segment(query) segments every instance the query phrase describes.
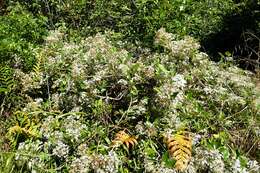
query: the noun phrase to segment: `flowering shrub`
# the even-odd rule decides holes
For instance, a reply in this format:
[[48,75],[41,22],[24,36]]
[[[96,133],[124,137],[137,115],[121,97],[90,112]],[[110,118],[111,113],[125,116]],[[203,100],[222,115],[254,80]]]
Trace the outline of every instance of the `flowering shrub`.
[[[172,134],[184,129],[191,132],[193,148],[191,160],[185,172],[259,172],[259,162],[253,159],[259,159],[259,118],[255,115],[259,113],[254,104],[256,92],[252,74],[229,64],[211,62],[206,54],[198,51],[199,45],[193,38],[187,37],[182,40],[176,40],[172,34],[166,33],[164,29],[160,29],[156,35],[155,42],[164,48],[163,53],[155,53],[149,52],[145,55],[135,58],[126,50],[113,46],[107,37],[100,34],[84,39],[79,42],[68,42],[63,39],[63,34],[58,31],[51,32],[43,48],[35,50],[38,62],[33,71],[27,74],[16,68],[13,76],[17,81],[17,91],[19,91],[23,100],[23,104],[17,104],[15,109],[20,109],[31,117],[30,126],[37,134],[34,138],[27,136],[21,136],[14,146],[15,153],[16,169],[22,169],[33,172],[42,172],[46,170],[53,172],[138,172],[177,172],[174,168],[175,160],[170,157],[166,147],[161,140],[163,135]],[[123,146],[115,148],[112,144],[115,134],[122,129],[128,134],[136,136],[137,142],[129,148]],[[241,143],[234,140],[233,132],[246,129],[251,131],[251,148],[239,148]],[[9,127],[23,123],[24,119],[13,119]],[[246,140],[244,135],[239,138]],[[18,131],[13,135],[19,135]]]

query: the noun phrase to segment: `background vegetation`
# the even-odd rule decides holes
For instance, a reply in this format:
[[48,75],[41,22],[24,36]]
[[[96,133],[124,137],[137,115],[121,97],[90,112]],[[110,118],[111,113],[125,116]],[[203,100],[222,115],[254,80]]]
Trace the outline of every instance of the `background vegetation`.
[[[166,136],[173,140],[173,135],[188,132],[192,141],[192,155],[184,172],[259,172],[260,155],[259,150],[260,141],[259,130],[259,97],[260,25],[260,0],[178,0],[174,1],[162,0],[60,0],[6,0],[0,2],[0,152],[0,172],[147,172],[176,172],[175,165],[176,157],[171,157],[172,152],[167,150],[167,143],[162,139]],[[116,137],[119,131],[125,131],[124,140]],[[116,139],[123,143],[117,147],[113,145]]]

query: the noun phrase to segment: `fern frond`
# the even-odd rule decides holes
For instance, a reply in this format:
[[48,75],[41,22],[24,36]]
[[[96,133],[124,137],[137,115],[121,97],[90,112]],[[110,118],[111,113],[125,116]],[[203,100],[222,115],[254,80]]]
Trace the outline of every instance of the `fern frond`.
[[168,148],[170,154],[176,161],[175,167],[176,169],[181,171],[185,170],[191,157],[192,145],[192,140],[188,132],[183,132],[182,133],[176,134],[172,137],[166,138],[165,141]]
[[0,93],[2,92],[4,93],[9,92],[11,91],[15,84],[15,82],[13,76],[13,70],[9,67],[5,66],[0,68]]
[[121,145],[123,144],[127,146],[127,148],[133,147],[133,146],[137,145],[138,141],[137,143],[137,138],[135,136],[131,136],[127,134],[127,133],[123,131],[118,131],[120,132],[116,133],[115,138],[112,142],[112,146],[116,146]]
[[35,76],[38,77],[39,76],[41,71],[42,71],[43,59],[43,57],[40,53],[37,57],[37,60],[34,66],[33,67],[33,71]]
[[39,76],[41,69],[41,64],[38,60],[37,62],[33,67],[33,71],[37,77],[38,76]]
[[28,117],[27,113],[18,111],[14,114],[17,116],[16,121],[13,126],[9,128],[7,133],[6,136],[9,140],[11,144],[11,145],[15,147],[20,140],[20,139],[25,140],[23,139],[34,138],[38,138],[39,136],[38,130],[38,126]]

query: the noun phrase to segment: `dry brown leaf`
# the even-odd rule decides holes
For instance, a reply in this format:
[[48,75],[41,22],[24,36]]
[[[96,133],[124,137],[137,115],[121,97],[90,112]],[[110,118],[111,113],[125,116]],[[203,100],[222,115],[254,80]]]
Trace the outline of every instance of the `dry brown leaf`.
[[166,142],[170,155],[176,159],[176,163],[175,166],[176,170],[180,170],[181,171],[185,170],[191,157],[192,145],[192,140],[190,136],[187,132],[185,133],[181,132],[183,133],[176,134],[172,137],[167,138],[166,141]]
[[120,145],[123,144],[127,146],[127,148],[134,147],[132,146],[137,145],[138,141],[137,143],[137,138],[135,136],[131,136],[124,131],[118,131],[120,132],[116,133],[115,138],[112,142],[112,146]]

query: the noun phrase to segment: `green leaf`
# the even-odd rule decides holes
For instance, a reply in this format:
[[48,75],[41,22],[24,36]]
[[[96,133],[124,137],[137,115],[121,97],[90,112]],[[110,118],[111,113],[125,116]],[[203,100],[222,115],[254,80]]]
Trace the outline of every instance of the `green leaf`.
[[165,164],[165,166],[169,168],[173,168],[175,164],[176,161],[172,158],[171,157],[168,151],[167,151],[165,152],[164,152],[162,156],[162,160]]

